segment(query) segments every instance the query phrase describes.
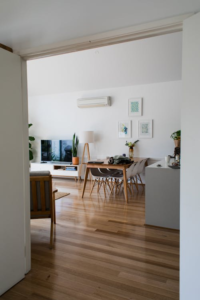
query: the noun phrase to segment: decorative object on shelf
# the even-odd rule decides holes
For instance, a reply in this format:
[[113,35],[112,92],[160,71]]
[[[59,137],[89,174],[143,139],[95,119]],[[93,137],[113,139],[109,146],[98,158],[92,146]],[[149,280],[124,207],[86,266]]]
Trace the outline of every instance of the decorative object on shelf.
[[175,147],[174,150],[174,156],[175,158],[178,154],[180,158],[180,152],[181,136],[181,130],[179,130],[174,132],[173,132],[170,137],[171,138],[174,140]]
[[115,155],[117,156],[111,157],[110,158],[108,162],[110,164],[116,164],[114,165],[119,164],[128,164],[132,163],[131,159],[130,158],[119,155]]
[[180,147],[181,135],[181,130],[179,130],[177,131],[172,133],[170,137],[171,138],[174,140],[175,148],[178,147]]
[[84,162],[85,150],[86,149],[87,149],[87,153],[88,161],[90,161],[90,154],[89,147],[89,143],[93,143],[94,141],[94,132],[92,131],[83,131],[82,133],[81,131],[80,138],[80,143],[84,143],[84,146],[82,156],[80,170],[80,175],[81,177],[82,166]]
[[118,124],[118,138],[131,138],[131,121],[119,121]]
[[125,146],[128,146],[129,148],[129,158],[132,159],[134,155],[134,147],[137,142],[139,142],[139,140],[136,140],[136,141],[132,143],[133,142],[127,142],[127,140]]
[[[29,136],[29,160],[30,162],[33,158],[33,151],[31,142],[35,140],[36,139],[32,136]],[[29,128],[34,124],[28,124],[28,128]]]
[[114,162],[114,158],[112,157],[110,157],[108,161],[108,164],[113,164]]
[[128,111],[129,117],[135,117],[142,116],[142,98],[132,98],[128,100]]
[[171,156],[169,155],[167,156],[165,156],[165,161],[168,165],[170,162]]
[[180,156],[180,147],[175,147],[174,150],[174,156],[175,158],[177,154],[178,155]]
[[79,140],[78,135],[77,137],[75,133],[74,132],[72,143],[72,161],[73,165],[78,165],[79,163],[79,157],[77,157],[78,150]]
[[148,138],[152,138],[152,123],[153,123],[152,119],[148,119],[150,120],[139,120],[138,123],[138,137],[141,139]]

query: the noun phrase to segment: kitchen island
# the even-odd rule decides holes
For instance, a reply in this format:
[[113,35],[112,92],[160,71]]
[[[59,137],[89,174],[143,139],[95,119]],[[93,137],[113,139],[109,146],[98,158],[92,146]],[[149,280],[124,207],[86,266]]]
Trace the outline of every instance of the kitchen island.
[[[174,229],[180,229],[180,169],[173,169],[169,167],[167,163],[163,160],[149,166],[145,170],[146,187],[145,206],[145,221],[146,225],[149,225]],[[171,160],[170,163],[171,164],[173,160]],[[158,167],[159,164],[162,167]]]

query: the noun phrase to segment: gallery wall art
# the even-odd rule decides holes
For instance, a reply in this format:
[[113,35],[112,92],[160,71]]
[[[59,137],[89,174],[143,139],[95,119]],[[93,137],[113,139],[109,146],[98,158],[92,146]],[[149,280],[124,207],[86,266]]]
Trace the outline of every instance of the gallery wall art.
[[133,117],[142,116],[142,98],[130,98],[128,101],[128,111],[129,117]]
[[126,120],[124,121],[119,121],[118,124],[118,138],[131,138],[131,122],[130,120]]
[[149,120],[139,120],[138,123],[138,138],[142,139],[143,138],[152,138],[152,126],[153,122],[152,119],[147,119]]

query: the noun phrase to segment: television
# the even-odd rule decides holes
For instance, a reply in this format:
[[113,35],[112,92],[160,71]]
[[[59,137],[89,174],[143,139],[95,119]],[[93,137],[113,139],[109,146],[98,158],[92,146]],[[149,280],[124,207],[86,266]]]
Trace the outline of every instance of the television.
[[72,161],[72,140],[41,140],[41,161],[44,162],[64,162],[71,163]]

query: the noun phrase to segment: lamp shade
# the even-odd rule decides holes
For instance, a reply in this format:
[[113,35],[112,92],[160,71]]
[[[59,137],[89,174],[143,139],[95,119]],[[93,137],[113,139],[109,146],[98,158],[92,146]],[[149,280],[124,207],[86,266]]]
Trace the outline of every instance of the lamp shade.
[[84,131],[80,133],[79,137],[80,143],[93,143],[94,141],[94,132],[92,131]]

